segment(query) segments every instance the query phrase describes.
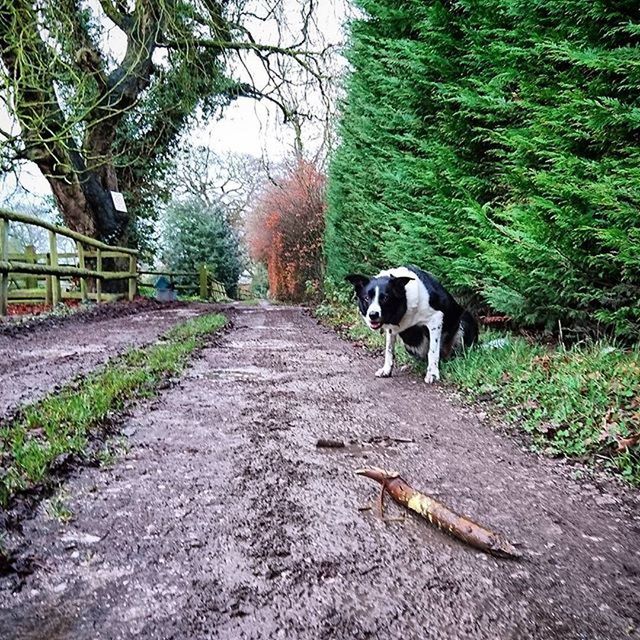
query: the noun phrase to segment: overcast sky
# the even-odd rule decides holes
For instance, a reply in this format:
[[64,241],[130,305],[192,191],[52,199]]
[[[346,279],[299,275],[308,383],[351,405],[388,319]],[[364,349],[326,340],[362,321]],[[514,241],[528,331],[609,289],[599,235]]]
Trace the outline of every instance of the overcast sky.
[[[187,140],[195,144],[207,144],[220,153],[229,152],[245,153],[268,158],[271,162],[276,162],[290,152],[293,147],[294,135],[292,128],[282,126],[282,115],[275,105],[265,100],[258,101],[244,98],[236,101],[224,110],[221,118],[202,123],[197,129],[188,135]],[[348,0],[321,0],[317,9],[317,25],[325,43],[340,45],[344,40],[344,27],[347,17]],[[23,186],[35,195],[46,195],[51,193],[47,182],[34,165],[26,164],[21,169],[20,181]],[[276,41],[274,26],[258,22],[249,27],[255,38],[262,43],[272,43]],[[305,125],[303,132],[305,143],[312,152],[317,144],[318,126]],[[115,27],[109,33],[109,46],[116,51],[124,51],[125,40]],[[5,200],[15,187],[15,181],[8,178],[0,188],[0,204]],[[247,64],[248,70],[258,84],[263,81],[260,65],[254,61]],[[11,121],[7,113],[0,110],[0,129],[11,130]],[[306,98],[310,103],[310,110],[319,111],[321,106],[317,95],[312,94]],[[299,0],[287,0],[292,17],[298,14],[300,5]],[[248,80],[248,73],[239,66],[233,71],[244,80]],[[90,5],[96,0],[89,0]]]

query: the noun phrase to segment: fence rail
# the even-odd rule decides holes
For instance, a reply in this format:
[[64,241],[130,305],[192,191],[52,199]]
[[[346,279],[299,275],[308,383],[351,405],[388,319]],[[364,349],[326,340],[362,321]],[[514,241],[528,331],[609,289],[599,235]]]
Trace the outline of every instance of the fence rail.
[[[125,247],[113,246],[60,226],[52,224],[35,217],[0,208],[0,316],[6,315],[9,301],[29,303],[42,301],[53,306],[66,299],[94,300],[98,303],[127,296],[132,301],[137,291],[139,277],[145,274],[193,277],[198,284],[201,298],[219,300],[228,298],[223,285],[215,280],[204,266],[197,272],[157,272],[138,269],[138,250]],[[36,252],[34,247],[28,246],[23,253],[9,252],[9,228],[13,222],[32,226],[48,231],[49,252]],[[128,280],[128,293],[111,294],[103,292],[103,282],[110,280]],[[58,252],[58,235],[74,241],[76,252]],[[61,287],[61,280],[75,279],[79,281],[79,292]],[[104,268],[104,260],[115,260],[120,266],[111,271]],[[16,285],[20,281],[24,281],[25,286],[21,288]],[[16,286],[10,290],[10,282]],[[39,286],[44,280],[44,287]]]

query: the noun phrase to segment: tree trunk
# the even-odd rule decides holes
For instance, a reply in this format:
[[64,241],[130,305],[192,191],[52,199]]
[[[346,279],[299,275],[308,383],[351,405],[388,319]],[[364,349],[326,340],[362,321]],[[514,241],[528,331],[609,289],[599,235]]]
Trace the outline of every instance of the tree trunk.
[[129,221],[128,213],[116,211],[110,192],[118,190],[114,171],[103,172],[104,178],[109,178],[107,185],[96,172],[83,171],[61,177],[54,172],[47,162],[36,162],[49,183],[66,226],[78,232],[112,244],[120,244],[123,240]]

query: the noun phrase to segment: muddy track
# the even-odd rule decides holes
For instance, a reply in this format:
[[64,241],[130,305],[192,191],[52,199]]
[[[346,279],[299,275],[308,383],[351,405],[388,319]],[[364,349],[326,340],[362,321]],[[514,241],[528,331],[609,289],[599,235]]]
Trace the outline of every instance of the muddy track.
[[[295,308],[233,310],[234,329],[190,368],[180,384],[137,412],[129,421],[130,451],[111,468],[82,470],[65,487],[76,519],[64,526],[40,513],[23,527],[41,567],[27,578],[19,591],[0,593],[0,638],[160,638],[164,639],[353,638],[519,638],[598,639],[637,638],[640,621],[640,524],[637,494],[573,480],[570,467],[529,454],[453,403],[443,389],[429,388],[406,374],[383,381],[373,377],[378,361],[354,349]],[[401,522],[383,523],[375,510],[360,510],[375,501],[377,487],[352,473],[363,463],[399,469],[408,480],[457,509],[523,542],[524,561],[497,560],[456,542],[412,516]],[[316,450],[319,436],[355,442],[340,450]],[[381,439],[384,435],[414,439],[406,444]],[[399,515],[401,510],[389,504],[386,515]]]
[[152,342],[171,327],[195,315],[211,311],[214,306],[203,304],[163,304],[145,298],[132,303],[115,303],[102,305],[62,318],[53,317],[37,318],[28,324],[0,323],[0,418],[18,405],[34,401],[80,374],[88,372],[127,349]]

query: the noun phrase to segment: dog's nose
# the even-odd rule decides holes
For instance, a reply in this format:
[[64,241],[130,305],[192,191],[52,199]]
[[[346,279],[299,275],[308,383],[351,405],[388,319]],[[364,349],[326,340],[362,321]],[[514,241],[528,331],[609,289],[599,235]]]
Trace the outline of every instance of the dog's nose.
[[369,317],[372,321],[380,320],[380,313],[376,311],[372,311],[368,313]]

